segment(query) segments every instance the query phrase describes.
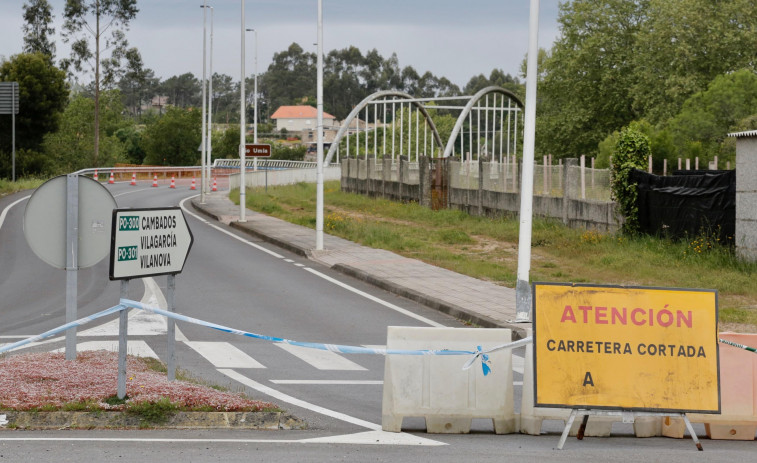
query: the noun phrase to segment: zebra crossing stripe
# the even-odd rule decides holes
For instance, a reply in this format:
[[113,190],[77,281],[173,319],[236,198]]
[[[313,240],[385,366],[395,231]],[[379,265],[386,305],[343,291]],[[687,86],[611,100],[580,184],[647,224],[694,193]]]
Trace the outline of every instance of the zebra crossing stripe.
[[211,342],[185,341],[186,344],[211,363],[217,368],[241,369],[248,368],[264,369],[266,367],[236,347],[227,342]]
[[286,344],[274,344],[277,346],[297,357],[319,370],[359,371],[365,371],[365,368],[331,351],[317,350]]

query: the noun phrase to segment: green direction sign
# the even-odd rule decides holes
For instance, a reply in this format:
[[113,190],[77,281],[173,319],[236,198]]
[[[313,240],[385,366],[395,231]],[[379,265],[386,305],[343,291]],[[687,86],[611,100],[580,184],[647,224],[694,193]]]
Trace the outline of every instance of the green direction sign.
[[110,280],[127,279],[166,274],[176,274],[181,272],[193,242],[193,236],[180,208],[147,209],[113,209],[110,266]]

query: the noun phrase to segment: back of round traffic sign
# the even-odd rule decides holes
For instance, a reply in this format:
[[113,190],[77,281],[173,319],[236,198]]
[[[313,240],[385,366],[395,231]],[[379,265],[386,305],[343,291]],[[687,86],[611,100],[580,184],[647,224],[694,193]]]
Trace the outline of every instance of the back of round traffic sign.
[[[24,216],[24,234],[30,247],[38,257],[53,267],[66,269],[66,235],[67,175],[52,178],[35,190],[28,202]],[[79,176],[78,207],[78,268],[91,267],[107,256],[110,250],[111,220],[112,212],[117,206],[115,200],[109,191],[98,182],[87,177]]]

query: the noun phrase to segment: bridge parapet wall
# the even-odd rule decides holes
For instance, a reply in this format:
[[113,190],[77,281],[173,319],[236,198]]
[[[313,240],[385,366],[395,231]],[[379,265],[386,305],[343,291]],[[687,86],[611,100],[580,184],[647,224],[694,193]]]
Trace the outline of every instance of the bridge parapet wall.
[[[519,165],[490,162],[483,157],[477,162],[449,159],[446,180],[449,207],[466,211],[472,215],[500,216],[505,215],[517,215],[520,207],[520,192]],[[431,193],[433,182],[430,159],[422,156],[418,162],[409,162],[405,156],[395,159],[358,159],[352,158],[343,160],[341,185],[342,191],[395,200],[416,202],[427,206],[432,204]],[[569,227],[579,229],[593,229],[604,232],[616,232],[620,226],[615,202],[580,198],[580,170],[572,168],[577,162],[566,162],[566,169],[560,168],[559,179],[549,179],[553,183],[567,186],[564,188],[546,188],[549,194],[543,194],[542,189],[535,189],[533,209],[536,216],[560,219]]]

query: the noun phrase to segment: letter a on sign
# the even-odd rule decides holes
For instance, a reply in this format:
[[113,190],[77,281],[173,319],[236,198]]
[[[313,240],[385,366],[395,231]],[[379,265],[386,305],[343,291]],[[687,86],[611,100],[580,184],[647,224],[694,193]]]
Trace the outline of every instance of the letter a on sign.
[[587,371],[584,378],[583,385],[584,387],[588,385],[594,387],[594,384],[591,372]]

